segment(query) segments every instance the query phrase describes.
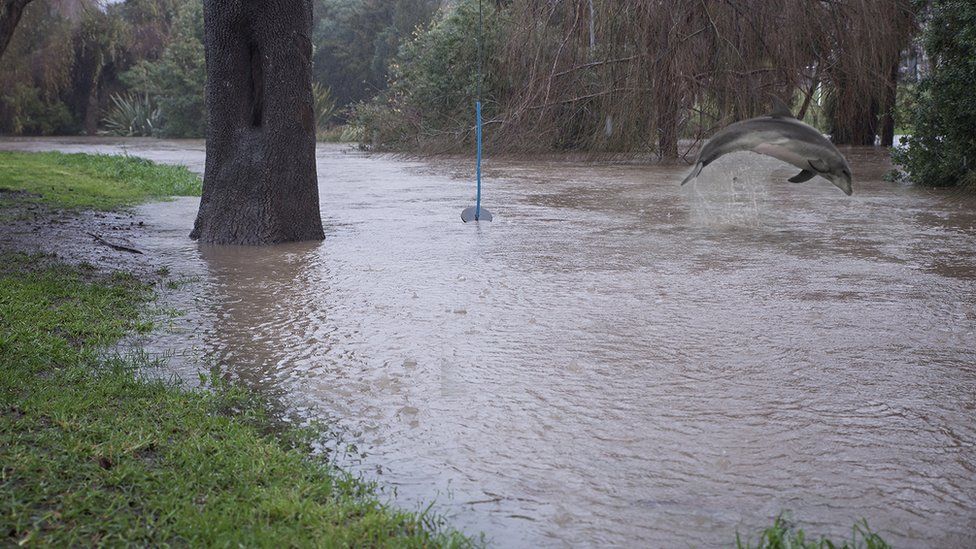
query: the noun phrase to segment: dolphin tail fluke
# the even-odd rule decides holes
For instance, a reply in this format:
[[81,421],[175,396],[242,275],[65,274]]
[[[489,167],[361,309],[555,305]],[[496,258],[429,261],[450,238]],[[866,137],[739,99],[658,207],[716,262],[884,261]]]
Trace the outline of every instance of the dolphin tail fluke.
[[705,164],[698,162],[693,169],[688,175],[681,183],[682,186],[689,182],[691,180],[697,177],[701,172]]

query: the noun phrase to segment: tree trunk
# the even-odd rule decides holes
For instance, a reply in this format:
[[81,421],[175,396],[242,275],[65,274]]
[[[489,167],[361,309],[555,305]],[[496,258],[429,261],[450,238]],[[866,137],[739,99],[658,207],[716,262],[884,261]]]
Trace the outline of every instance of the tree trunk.
[[831,112],[831,137],[835,144],[862,146],[873,146],[877,135],[879,116],[879,105],[866,90],[845,90],[843,94],[835,98]]
[[889,76],[885,92],[885,104],[882,115],[880,145],[884,147],[892,147],[894,142],[895,120],[895,113],[897,97],[897,86],[899,73],[900,59],[900,55],[895,57]]
[[99,56],[96,61],[94,70],[92,76],[85,109],[84,123],[85,133],[90,136],[96,135],[98,123],[99,105],[99,91],[101,75],[104,65],[104,60]]
[[254,2],[247,0],[204,0],[208,123],[205,175],[200,208],[191,237],[212,244],[259,245],[324,238],[320,215],[315,160],[315,128],[311,81],[311,0],[280,0],[273,2]]
[[660,105],[658,113],[658,141],[659,155],[664,159],[672,160],[678,158],[678,146],[677,113],[673,104],[669,102],[668,104]]
[[677,98],[679,93],[678,82],[676,75],[674,53],[668,42],[669,37],[665,36],[657,51],[664,52],[652,66],[653,97],[655,112],[654,116],[657,135],[658,156],[663,159],[672,160],[678,158],[678,103]]
[[10,41],[23,13],[24,8],[33,0],[0,0],[0,57],[2,57],[4,52]]

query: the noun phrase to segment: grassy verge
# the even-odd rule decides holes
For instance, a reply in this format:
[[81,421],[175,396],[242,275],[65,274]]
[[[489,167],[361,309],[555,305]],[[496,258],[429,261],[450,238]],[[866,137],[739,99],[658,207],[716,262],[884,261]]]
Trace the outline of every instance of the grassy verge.
[[109,210],[132,205],[151,199],[160,199],[171,196],[200,196],[202,180],[184,167],[157,164],[137,157],[109,155],[67,154],[52,152],[36,153],[0,152],[0,189],[19,192],[19,199],[62,208]]
[[124,276],[105,278],[90,269],[51,264],[40,256],[4,255],[0,261],[0,441],[0,541],[37,545],[139,544],[218,545],[438,546],[470,544],[462,535],[442,531],[431,517],[397,511],[383,505],[370,487],[282,442],[287,439],[262,433],[262,411],[234,390],[188,391],[162,382],[139,379],[134,364],[100,358],[98,350],[139,325],[139,312],[153,292],[144,284]]
[[755,545],[742,539],[737,533],[736,540],[736,549],[891,549],[890,545],[876,533],[871,530],[865,520],[856,523],[852,528],[850,540],[835,541],[824,538],[816,538],[809,536],[784,515],[780,515],[775,519],[774,524],[761,532]]

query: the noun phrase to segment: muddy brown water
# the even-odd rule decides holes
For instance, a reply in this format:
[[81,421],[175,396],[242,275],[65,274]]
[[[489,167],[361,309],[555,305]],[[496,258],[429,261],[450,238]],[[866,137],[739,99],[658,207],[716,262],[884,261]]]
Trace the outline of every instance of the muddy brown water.
[[[408,509],[432,500],[453,526],[485,535],[500,546],[626,545],[655,547],[730,546],[736,532],[753,533],[781,510],[790,510],[810,532],[843,536],[861,516],[900,547],[976,547],[976,198],[954,191],[928,190],[880,181],[888,165],[885,155],[870,149],[846,150],[855,172],[855,195],[849,198],[826,181],[786,184],[794,169],[754,154],[731,155],[708,167],[694,186],[677,186],[686,168],[529,161],[488,161],[484,204],[497,216],[492,224],[462,225],[458,213],[473,200],[468,165],[452,161],[417,162],[365,155],[339,146],[321,146],[317,154],[326,242],[261,248],[212,248],[187,240],[197,200],[182,199],[137,210],[151,228],[142,247],[193,280],[163,299],[186,313],[148,342],[151,349],[171,353],[170,369],[193,379],[203,357],[232,377],[281,396],[301,417],[333,420],[366,457],[347,455],[348,466],[377,481]],[[0,148],[122,152],[203,169],[202,142],[4,139]]]

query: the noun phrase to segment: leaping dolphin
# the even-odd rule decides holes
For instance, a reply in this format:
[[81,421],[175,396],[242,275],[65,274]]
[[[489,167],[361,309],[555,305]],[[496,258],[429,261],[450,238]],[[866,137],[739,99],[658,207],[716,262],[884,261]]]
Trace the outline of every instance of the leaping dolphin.
[[740,151],[750,151],[770,156],[797,167],[802,171],[788,181],[795,183],[805,182],[818,175],[830,181],[848,195],[852,195],[851,170],[846,160],[832,143],[817,130],[795,118],[783,102],[774,98],[774,110],[768,115],[733,123],[715,134],[699,151],[692,172],[682,181],[682,185],[697,177],[705,166],[723,155]]

